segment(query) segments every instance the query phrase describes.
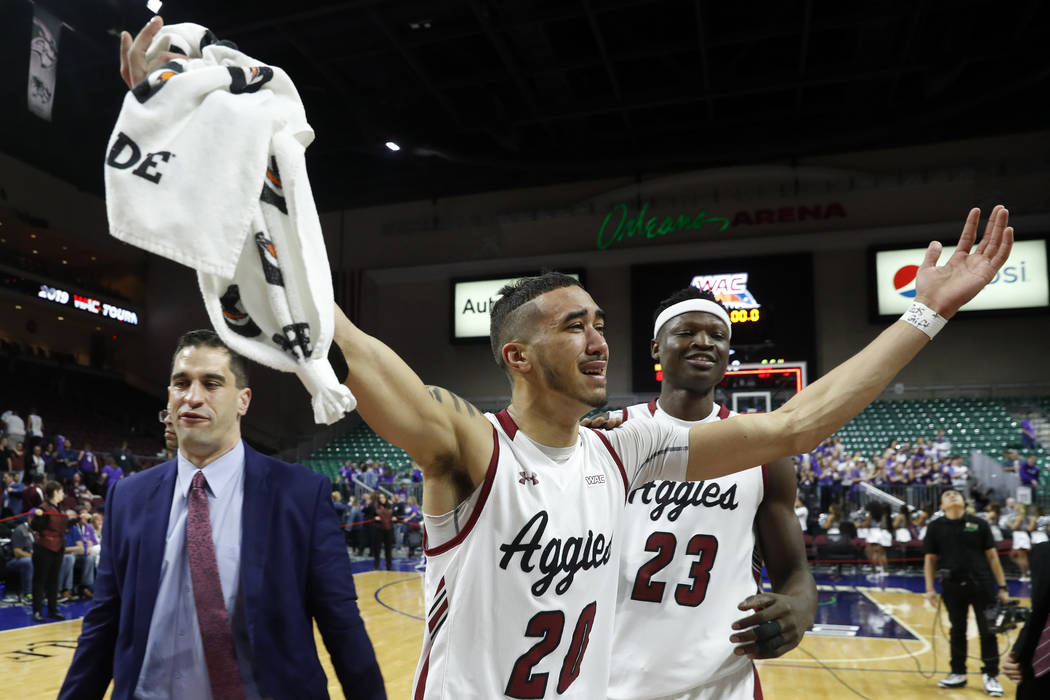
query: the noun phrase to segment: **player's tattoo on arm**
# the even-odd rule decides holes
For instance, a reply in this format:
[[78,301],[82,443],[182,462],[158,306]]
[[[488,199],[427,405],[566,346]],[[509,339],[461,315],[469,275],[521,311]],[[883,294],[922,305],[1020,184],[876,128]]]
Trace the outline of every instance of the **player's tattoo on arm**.
[[453,407],[457,413],[461,413],[465,412],[471,417],[480,415],[480,411],[474,407],[470,403],[453,393],[440,387],[430,385],[426,386],[433,399],[439,403],[444,403],[443,394],[451,398]]

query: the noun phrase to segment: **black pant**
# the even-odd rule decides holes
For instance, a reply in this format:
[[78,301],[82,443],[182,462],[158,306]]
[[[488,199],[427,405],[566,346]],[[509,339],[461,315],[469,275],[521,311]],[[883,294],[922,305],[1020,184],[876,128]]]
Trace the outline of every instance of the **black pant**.
[[1045,700],[1045,698],[1050,697],[1050,674],[1047,674],[1040,678],[1035,678],[1031,666],[1031,660],[1029,660],[1029,664],[1022,667],[1022,682],[1018,685],[1016,698],[1019,700]]
[[988,631],[988,624],[984,614],[985,609],[994,605],[995,597],[992,582],[985,582],[964,581],[962,582],[945,582],[943,586],[942,597],[948,613],[951,627],[950,634],[950,666],[952,674],[966,674],[967,646],[966,634],[968,607],[973,606],[980,638],[981,657],[983,662],[983,673],[997,677],[999,669],[999,660],[996,636]]
[[42,612],[43,600],[46,591],[49,613],[53,615],[59,612],[57,603],[58,587],[58,579],[63,557],[63,551],[53,552],[41,546],[35,546],[33,552],[33,599],[32,604],[34,613]]
[[382,545],[385,551],[385,556],[388,570],[392,570],[392,551],[394,539],[394,534],[392,529],[387,530],[377,527],[374,530],[374,537],[372,545],[372,550],[375,568],[379,570],[380,560],[380,545]]

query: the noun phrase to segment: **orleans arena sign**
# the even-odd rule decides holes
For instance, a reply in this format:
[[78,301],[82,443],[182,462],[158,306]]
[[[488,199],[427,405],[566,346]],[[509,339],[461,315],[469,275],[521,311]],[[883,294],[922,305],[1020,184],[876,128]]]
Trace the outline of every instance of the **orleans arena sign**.
[[626,204],[620,203],[613,206],[603,219],[597,235],[597,248],[601,250],[630,239],[654,239],[681,232],[702,230],[722,233],[729,228],[762,225],[796,223],[808,221],[821,221],[836,218],[846,218],[846,212],[842,203],[834,202],[824,204],[789,206],[738,211],[731,216],[714,216],[703,210],[696,212],[685,212],[670,216],[657,216],[649,214],[649,203],[645,202],[637,213],[632,213]]

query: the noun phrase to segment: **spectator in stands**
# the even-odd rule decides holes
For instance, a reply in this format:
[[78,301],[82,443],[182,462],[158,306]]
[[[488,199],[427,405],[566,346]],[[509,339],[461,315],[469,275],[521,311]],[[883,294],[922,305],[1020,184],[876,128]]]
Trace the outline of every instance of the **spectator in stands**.
[[70,486],[70,491],[77,501],[89,500],[93,499],[94,495],[83,482],[83,481],[79,472],[75,472],[73,475]]
[[106,457],[104,460],[105,466],[103,466],[99,489],[104,498],[108,501],[113,487],[120,479],[124,478],[125,474],[122,468],[115,465],[112,457]]
[[1019,453],[1014,449],[1006,449],[1003,454],[1002,467],[1004,472],[1016,473],[1021,465],[1021,461],[1019,457]]
[[[82,598],[89,599],[93,597],[93,589],[98,560],[93,560],[89,553],[89,546],[95,543],[89,536],[87,528],[91,528],[91,534],[94,534],[89,522],[89,514],[86,506],[79,504],[77,508],[66,513],[70,516],[70,526],[66,535],[67,555],[72,554],[74,558],[70,579],[76,571],[80,571],[80,578],[76,593]],[[73,582],[71,579],[68,583],[68,590],[73,597]]]
[[[0,437],[0,471],[9,472],[11,471],[11,456],[13,455],[13,451],[8,445],[8,438],[5,436]],[[17,481],[21,481],[22,475],[18,474],[15,480]],[[12,476],[15,477],[14,473]]]
[[130,476],[134,472],[138,471],[138,461],[132,450],[128,446],[127,440],[123,440],[119,448],[114,449],[111,453],[113,465],[121,470],[121,474]]
[[339,486],[344,496],[349,497],[354,491],[354,486],[353,479],[357,472],[355,465],[349,459],[344,461],[343,465],[339,470]]
[[61,436],[57,436],[57,440],[59,447],[57,453],[58,457],[56,465],[55,474],[56,480],[64,484],[70,483],[73,475],[78,472],[79,453],[74,450],[70,441]]
[[817,493],[817,478],[808,464],[803,466],[798,478],[798,487],[800,495],[803,501],[809,505],[813,505],[815,510],[819,510],[819,499]]
[[895,438],[890,440],[885,449],[883,450],[882,455],[883,459],[887,460],[895,458],[898,451],[899,443],[898,439]]
[[0,480],[3,488],[2,499],[2,508],[0,508],[0,518],[7,518],[25,511],[22,505],[22,496],[25,485],[15,481],[13,475],[7,471],[3,471]]
[[362,541],[362,525],[359,523],[362,519],[362,514],[360,502],[355,496],[350,495],[346,504],[348,509],[347,518],[346,536],[348,545],[352,554],[358,553],[363,549],[364,545]]
[[795,515],[799,522],[801,531],[806,534],[808,527],[807,522],[809,510],[797,494],[795,501]]
[[393,510],[392,505],[388,500],[386,493],[380,491],[377,496],[377,502],[375,508],[375,524],[373,532],[373,556],[375,569],[380,570],[380,546],[384,551],[388,570],[392,570],[392,551],[394,538],[393,527]]
[[27,480],[22,496],[22,511],[24,512],[34,508],[38,508],[44,503],[46,494],[43,485],[43,478],[32,474]]
[[164,450],[159,454],[164,457],[165,461],[174,459],[178,449],[178,439],[174,429],[172,419],[169,410],[166,408],[159,412],[159,420],[164,426],[163,438],[164,442]]
[[961,455],[956,454],[951,457],[949,465],[949,476],[952,487],[958,490],[965,490],[969,477],[969,470],[964,463]]
[[405,531],[404,519],[405,513],[405,509],[404,494],[396,491],[393,495],[393,500],[392,504],[394,524],[394,547],[399,550],[403,547]]
[[421,535],[422,515],[415,497],[409,495],[404,511],[404,521],[406,529],[405,536],[405,541],[407,548],[407,556],[413,559],[415,549],[421,545],[422,539]]
[[10,445],[15,445],[25,441],[25,425],[23,420],[14,410],[8,410],[0,414],[0,420],[4,423],[6,436]]
[[1032,454],[1027,456],[1026,460],[1019,468],[1019,473],[1020,481],[1022,486],[1027,486],[1033,489],[1033,495],[1040,484],[1039,479],[1039,468],[1036,455]]
[[44,472],[48,479],[54,479],[58,456],[56,449],[53,442],[47,442],[43,452],[44,465],[45,463]]
[[24,443],[20,441],[16,443],[9,460],[10,469],[16,476],[19,480],[24,480],[24,476],[26,468],[26,455],[24,449]]
[[333,490],[331,493],[331,498],[334,511],[335,510],[339,524],[344,526],[347,522],[348,508],[346,504],[342,502],[342,494],[337,490]]
[[1029,530],[1030,525],[1025,504],[1018,503],[1016,507],[1016,512],[1013,518],[1009,521],[1008,526],[1012,534],[1012,548],[1009,557],[1020,570],[1020,581],[1029,581],[1029,568],[1028,553],[1031,548],[1031,540]]
[[1040,446],[1036,433],[1030,418],[1026,416],[1021,422],[1022,436],[1022,444],[1025,449],[1034,449]]
[[372,492],[367,491],[362,494],[361,517],[362,525],[360,535],[358,555],[363,555],[364,549],[367,546],[374,558],[378,559],[378,552],[376,545],[375,523],[377,516]]
[[935,457],[943,457],[951,453],[952,447],[951,441],[947,438],[943,429],[938,429],[935,436],[932,441],[931,447]]
[[43,426],[43,422],[35,407],[31,407],[27,418],[28,422],[27,429],[27,449],[31,451],[39,444],[43,442],[44,437]]
[[65,536],[65,548],[59,572],[58,584],[60,601],[64,602],[73,601],[76,597],[73,591],[76,559],[78,555],[83,554],[83,541],[70,536],[75,532],[74,528],[78,521],[76,513],[72,508],[62,511],[67,518],[68,526]]
[[370,491],[374,491],[378,485],[379,479],[379,475],[376,469],[377,465],[373,464],[371,460],[367,460],[365,464],[364,471],[361,476],[360,479]]
[[42,609],[45,595],[48,603],[48,617],[52,619],[66,619],[58,608],[58,579],[62,562],[68,520],[59,510],[57,506],[65,498],[62,486],[58,482],[50,481],[45,486],[46,499],[41,506],[33,510],[34,517],[30,525],[36,532],[33,554],[33,620],[39,622],[43,621]]
[[18,522],[11,534],[12,559],[7,562],[7,567],[19,574],[20,583],[19,602],[24,604],[29,601],[33,587],[33,552],[34,538],[29,526],[28,520],[24,519]]
[[101,477],[101,465],[97,456],[93,451],[91,443],[86,443],[84,449],[78,453],[77,460],[79,470],[84,481],[92,491],[98,491]]
[[38,443],[32,447],[32,453],[27,460],[27,470],[42,477],[46,474],[46,462],[43,456],[43,446]]
[[423,479],[423,474],[421,469],[418,464],[413,463],[411,472],[410,477],[411,483],[422,483]]
[[99,549],[101,549],[102,535],[104,520],[104,514],[100,512],[96,512],[91,514],[91,520],[92,526],[98,540]]

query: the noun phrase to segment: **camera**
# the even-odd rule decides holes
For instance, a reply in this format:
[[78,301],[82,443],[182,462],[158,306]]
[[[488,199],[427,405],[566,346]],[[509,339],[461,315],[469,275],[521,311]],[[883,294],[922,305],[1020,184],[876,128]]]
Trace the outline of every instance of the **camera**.
[[995,605],[985,609],[984,613],[989,633],[998,634],[1014,628],[1028,620],[1031,613],[1029,608],[1020,607],[1019,603],[1016,601],[1000,602]]

